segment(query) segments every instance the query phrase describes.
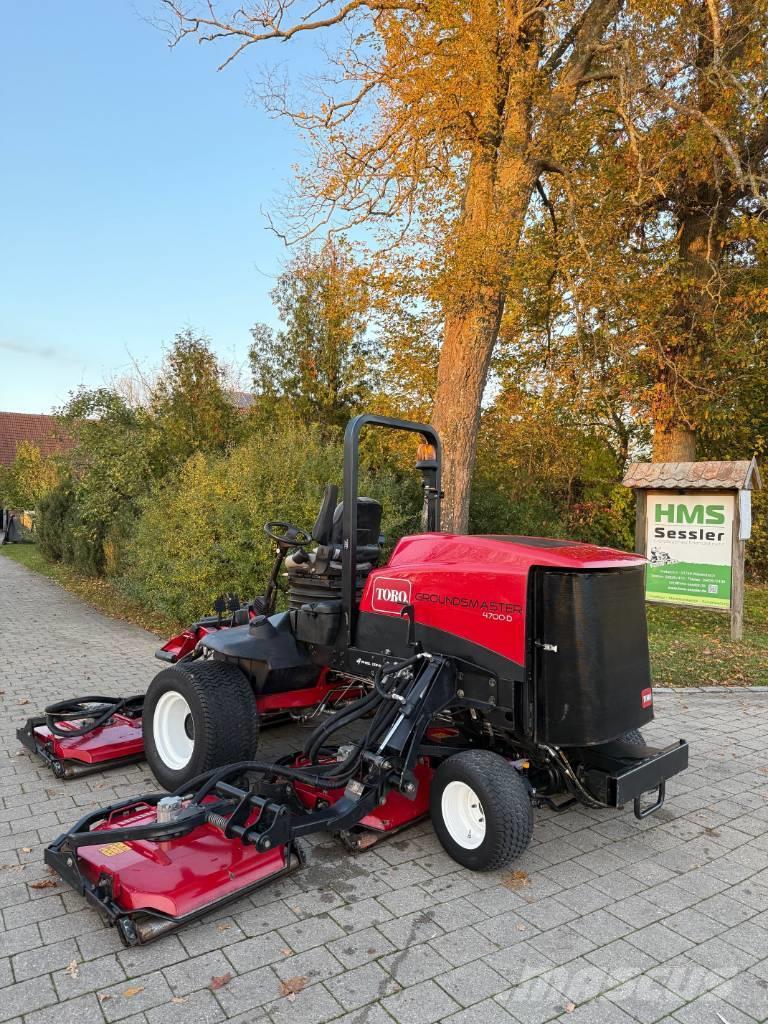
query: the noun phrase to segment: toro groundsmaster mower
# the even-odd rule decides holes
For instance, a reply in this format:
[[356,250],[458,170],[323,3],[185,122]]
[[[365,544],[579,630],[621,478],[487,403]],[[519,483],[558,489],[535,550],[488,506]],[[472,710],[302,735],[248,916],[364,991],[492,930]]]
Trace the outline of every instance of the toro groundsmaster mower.
[[[201,637],[198,659],[162,670],[149,687],[144,706],[146,752],[152,771],[171,793],[132,798],[88,814],[47,848],[45,861],[116,925],[127,944],[144,943],[302,864],[299,838],[323,830],[335,833],[351,848],[362,848],[429,814],[443,848],[459,863],[473,870],[497,869],[525,850],[532,836],[534,805],[633,808],[640,819],[662,807],[666,780],[687,767],[688,747],[682,739],[661,750],[647,746],[638,730],[654,717],[644,603],[644,559],[632,554],[568,541],[502,536],[462,536],[440,532],[440,441],[432,426],[364,414],[351,421],[345,435],[343,504],[329,487],[312,535],[287,522],[269,526],[286,551],[289,609]],[[424,483],[426,533],[401,539],[385,566],[378,567],[381,506],[358,495],[358,440],[365,425],[416,432],[424,439],[417,464]],[[259,699],[318,686],[320,680],[359,688],[360,696],[319,723],[301,749],[272,762],[255,759]]]

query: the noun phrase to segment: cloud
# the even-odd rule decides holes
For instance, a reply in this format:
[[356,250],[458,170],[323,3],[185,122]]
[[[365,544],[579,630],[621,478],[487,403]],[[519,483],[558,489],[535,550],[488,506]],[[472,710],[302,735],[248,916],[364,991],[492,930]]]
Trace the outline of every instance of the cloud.
[[35,356],[47,360],[65,357],[65,353],[54,346],[48,345],[38,345],[6,340],[0,340],[0,350]]

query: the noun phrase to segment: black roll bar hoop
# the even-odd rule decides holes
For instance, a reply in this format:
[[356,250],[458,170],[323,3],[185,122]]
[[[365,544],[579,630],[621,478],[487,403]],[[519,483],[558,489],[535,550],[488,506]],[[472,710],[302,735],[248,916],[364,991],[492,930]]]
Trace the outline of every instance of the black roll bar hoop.
[[344,439],[343,494],[344,499],[342,524],[343,530],[342,569],[342,603],[347,646],[354,644],[357,616],[356,590],[357,538],[357,508],[359,465],[359,443],[362,427],[375,426],[421,434],[425,441],[434,448],[436,465],[434,485],[428,506],[427,527],[428,532],[440,531],[441,467],[441,443],[438,433],[433,426],[400,419],[369,414],[362,414],[353,418],[346,427]]

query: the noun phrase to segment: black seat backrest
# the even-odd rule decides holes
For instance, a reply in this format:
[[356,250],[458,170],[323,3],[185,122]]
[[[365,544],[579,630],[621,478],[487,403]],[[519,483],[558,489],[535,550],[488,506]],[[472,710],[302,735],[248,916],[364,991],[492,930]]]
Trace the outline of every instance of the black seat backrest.
[[[357,497],[357,544],[362,547],[378,545],[381,531],[382,507],[378,501],[365,497]],[[337,506],[333,515],[333,524],[331,538],[331,544],[341,544],[343,540],[343,501]]]
[[338,487],[333,484],[326,484],[321,506],[311,532],[312,539],[320,545],[328,545],[331,541],[334,519],[334,513],[338,497]]

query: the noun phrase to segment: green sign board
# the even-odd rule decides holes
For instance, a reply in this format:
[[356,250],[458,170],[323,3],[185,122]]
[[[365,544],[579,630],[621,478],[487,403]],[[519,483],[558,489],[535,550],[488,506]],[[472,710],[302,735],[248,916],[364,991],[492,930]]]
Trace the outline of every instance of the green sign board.
[[646,554],[649,560],[646,577],[646,598],[651,601],[724,609],[729,609],[731,604],[732,561],[732,537],[734,513],[734,495],[702,492],[678,495],[665,491],[647,491],[646,496]]

